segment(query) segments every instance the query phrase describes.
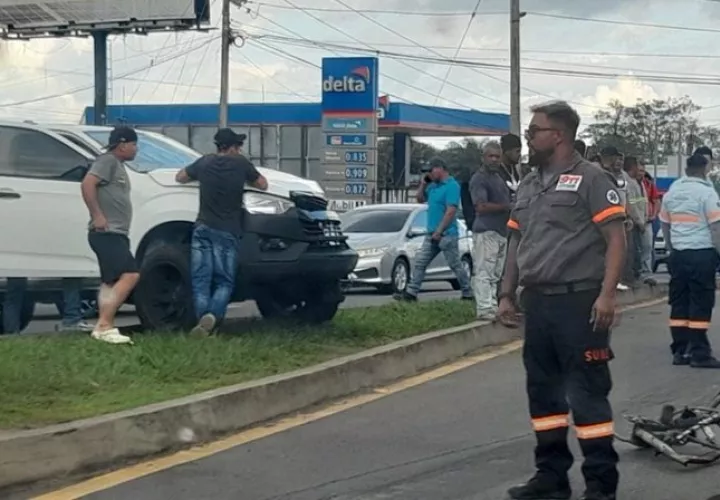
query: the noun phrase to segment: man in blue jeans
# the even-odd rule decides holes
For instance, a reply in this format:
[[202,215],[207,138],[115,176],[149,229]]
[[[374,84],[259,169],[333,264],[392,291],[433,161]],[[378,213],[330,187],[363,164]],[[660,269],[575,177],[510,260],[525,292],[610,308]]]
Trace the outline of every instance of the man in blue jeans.
[[238,244],[243,232],[243,200],[246,183],[259,190],[267,190],[267,181],[241,152],[246,135],[236,133],[229,128],[219,129],[214,138],[218,153],[203,156],[189,166],[179,171],[175,180],[180,183],[200,181],[200,198],[199,211],[191,241],[191,265],[193,296],[198,323],[191,333],[205,336],[211,334],[224,318],[233,293],[238,262]]
[[448,172],[446,162],[437,156],[429,161],[429,171],[422,179],[416,195],[418,203],[428,203],[427,218],[427,235],[420,250],[417,255],[411,281],[403,293],[395,295],[395,300],[416,301],[420,289],[425,276],[426,268],[439,253],[443,252],[449,266],[453,271],[460,285],[462,292],[462,300],[474,300],[470,284],[470,278],[461,263],[458,244],[459,232],[457,221],[457,210],[460,203],[460,187],[457,182]]
[[[82,279],[74,278],[64,278],[62,282],[62,307],[57,307],[62,316],[62,322],[56,329],[63,331],[92,331],[93,326],[84,321],[81,295]],[[3,320],[2,331],[7,334],[19,333],[22,329],[22,313],[28,282],[27,278],[8,278],[5,297],[3,304]]]

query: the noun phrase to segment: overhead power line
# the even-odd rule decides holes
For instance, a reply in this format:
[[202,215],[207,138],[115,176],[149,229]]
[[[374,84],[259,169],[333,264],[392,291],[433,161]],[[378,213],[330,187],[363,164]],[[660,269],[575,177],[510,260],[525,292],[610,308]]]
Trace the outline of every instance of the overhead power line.
[[[305,12],[305,14],[319,22],[356,42],[363,44],[367,47],[374,53],[376,49],[362,41],[362,40],[346,33],[319,17],[309,12]],[[450,83],[451,86],[468,93],[495,102],[507,107],[507,103],[456,84]],[[299,33],[261,14],[256,15],[260,17],[283,30],[304,40],[310,42],[311,41]],[[435,97],[435,95],[430,93],[425,89],[410,84],[405,81],[396,78],[381,72],[384,77],[412,89]],[[439,79],[436,75],[403,61],[398,61],[402,64],[420,73],[435,79]],[[462,107],[467,107],[454,101],[447,99],[443,99],[446,101]],[[289,5],[295,5],[289,0],[285,0]],[[335,55],[340,55],[336,51]]]
[[[720,85],[720,76],[710,75],[672,76],[672,74],[636,72],[628,69],[631,73],[581,71],[579,70],[555,68],[547,68],[531,66],[523,66],[523,72],[559,76],[598,79],[611,79],[632,77],[649,81],[668,83],[676,83],[696,85]],[[305,47],[309,46],[321,49],[363,53],[370,53],[392,59],[407,60],[443,65],[451,65],[472,68],[482,68],[487,70],[508,71],[510,65],[483,62],[475,60],[455,59],[444,57],[432,57],[389,51],[369,50],[353,46],[334,44],[320,44],[306,39],[304,40],[284,41],[278,40],[276,42]],[[262,39],[276,40],[275,36],[263,36]]]
[[[115,80],[143,72],[150,67],[157,66],[170,62],[182,57],[191,52],[204,48],[208,44],[220,38],[217,36],[203,42],[194,47],[186,49],[179,53],[167,57],[160,61],[156,61],[152,64],[127,72],[113,78]],[[93,89],[94,85],[91,84],[66,91],[10,103],[6,103],[0,104],[0,108],[5,108],[19,106],[69,96],[84,91]]]
[[635,28],[652,28],[673,30],[693,32],[720,33],[720,29],[693,27],[674,25],[651,23],[645,23],[615,20],[563,15],[529,11],[527,15],[538,17],[565,20],[579,21],[626,26],[631,26]]
[[[453,56],[453,60],[457,58],[462,47],[468,34],[473,22],[475,19],[478,10],[483,0],[478,0],[471,14],[470,14],[468,22],[459,42],[456,50]],[[439,97],[440,97],[453,68],[453,65],[450,65],[447,70],[439,90],[438,89],[437,95],[433,104],[436,104]],[[341,4],[344,3],[340,0],[335,0]]]
[[[381,14],[426,17],[464,17],[470,15],[474,11],[416,11],[404,10],[382,9],[356,9],[360,12],[371,14]],[[265,7],[273,9],[288,10],[295,10],[295,8],[290,6],[275,3],[259,2],[250,0],[248,4],[258,5],[258,8]],[[347,13],[346,9],[319,7],[310,7],[302,6],[304,10],[316,12]],[[508,11],[483,11],[477,13],[480,15],[508,15]]]

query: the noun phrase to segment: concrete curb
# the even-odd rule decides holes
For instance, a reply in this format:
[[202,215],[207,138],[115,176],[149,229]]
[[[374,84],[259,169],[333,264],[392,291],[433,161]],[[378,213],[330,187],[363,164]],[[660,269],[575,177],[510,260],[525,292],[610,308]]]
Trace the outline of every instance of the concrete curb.
[[[126,461],[158,454],[188,446],[188,428],[193,431],[197,443],[321,403],[413,375],[487,347],[507,343],[521,337],[521,330],[511,330],[481,322],[417,336],[301,370],[128,411],[27,431],[0,433],[0,491],[40,481],[91,473]],[[667,294],[667,284],[651,288],[644,288],[619,294],[619,304],[628,305],[659,298]]]

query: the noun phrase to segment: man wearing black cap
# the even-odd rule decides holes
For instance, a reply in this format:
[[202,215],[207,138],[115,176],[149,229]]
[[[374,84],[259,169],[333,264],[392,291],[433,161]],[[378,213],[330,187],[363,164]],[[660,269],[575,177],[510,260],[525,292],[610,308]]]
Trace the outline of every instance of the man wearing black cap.
[[500,141],[502,152],[502,164],[505,168],[502,174],[506,183],[512,194],[514,200],[515,194],[519,185],[520,181],[524,175],[520,172],[519,165],[522,153],[522,143],[520,137],[510,133],[501,137]]
[[198,324],[193,330],[194,334],[207,335],[212,333],[225,316],[234,289],[238,260],[238,240],[243,234],[243,200],[246,183],[259,190],[267,190],[267,181],[241,152],[246,134],[237,134],[228,127],[218,130],[214,138],[218,153],[203,156],[195,162],[177,173],[175,180],[181,184],[199,180],[200,188],[199,212],[192,237],[191,250],[191,267],[193,294]]
[[132,344],[131,338],[121,334],[114,324],[115,315],[135,287],[139,278],[138,268],[130,249],[130,242],[128,237],[132,216],[131,191],[130,181],[123,162],[133,160],[137,153],[138,134],[130,127],[120,126],[111,131],[106,153],[99,156],[90,168],[81,185],[82,195],[90,214],[88,241],[97,258],[100,269],[101,285],[98,302],[99,308],[99,319],[92,333],[93,338],[115,344]]
[[426,268],[439,253],[443,253],[448,264],[454,273],[460,285],[462,292],[462,298],[466,300],[474,300],[470,284],[470,278],[463,267],[460,259],[458,242],[459,232],[457,221],[457,211],[460,204],[460,187],[457,182],[448,172],[446,163],[439,156],[430,160],[426,170],[427,174],[423,176],[416,195],[418,203],[427,203],[427,235],[419,252],[417,253],[411,281],[404,292],[395,296],[395,300],[415,301],[424,279]]

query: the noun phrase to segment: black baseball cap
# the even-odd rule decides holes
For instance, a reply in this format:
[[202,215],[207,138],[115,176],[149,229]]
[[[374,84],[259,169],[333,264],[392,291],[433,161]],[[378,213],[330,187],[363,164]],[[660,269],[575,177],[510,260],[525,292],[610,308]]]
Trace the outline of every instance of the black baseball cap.
[[125,126],[117,126],[110,132],[107,149],[113,149],[123,143],[137,143],[138,139],[137,132],[133,128]]
[[214,142],[217,147],[223,147],[242,146],[247,138],[247,134],[239,134],[235,133],[232,129],[228,128],[223,128],[218,130],[214,137]]
[[603,157],[618,156],[616,157],[622,156],[618,149],[616,147],[612,146],[606,146],[600,151],[600,155]]

